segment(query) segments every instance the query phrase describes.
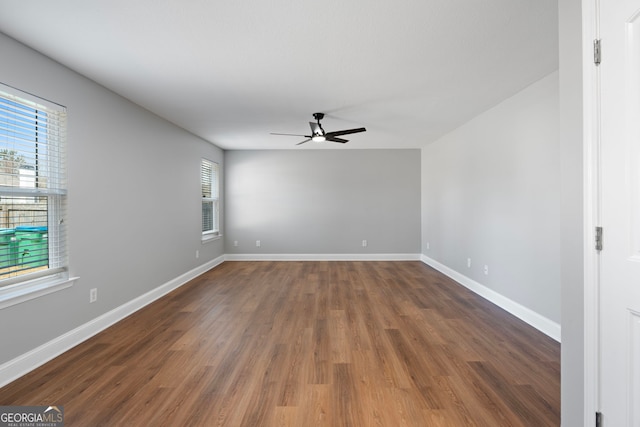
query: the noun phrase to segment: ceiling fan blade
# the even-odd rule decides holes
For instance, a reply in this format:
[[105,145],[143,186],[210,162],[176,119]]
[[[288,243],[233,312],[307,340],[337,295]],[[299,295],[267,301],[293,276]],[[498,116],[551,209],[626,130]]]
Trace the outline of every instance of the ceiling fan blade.
[[296,134],[282,133],[269,133],[272,135],[276,135],[293,136],[297,136],[302,137],[311,138],[312,136],[300,134]]
[[327,140],[326,141],[341,143],[345,143],[349,141],[348,140],[340,138],[334,137],[329,137],[325,139]]
[[357,128],[345,130],[328,132],[327,131],[326,136],[327,138],[331,138],[337,136],[362,132],[364,132],[367,130],[363,127],[361,128]]
[[303,141],[296,144],[296,145],[300,145],[305,143],[311,141],[311,138],[310,138],[308,139],[307,139]]

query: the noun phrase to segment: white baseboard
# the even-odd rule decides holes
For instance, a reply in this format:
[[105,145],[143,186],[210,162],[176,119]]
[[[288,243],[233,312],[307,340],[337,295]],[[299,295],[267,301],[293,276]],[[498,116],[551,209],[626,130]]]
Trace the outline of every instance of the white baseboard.
[[44,344],[1,365],[0,366],[0,387],[4,386],[97,334],[112,325],[225,261],[392,261],[419,260],[432,267],[529,324],[560,343],[560,325],[507,298],[434,260],[420,254],[227,254],[217,258],[183,274],[176,278]]
[[561,340],[561,326],[547,318],[496,292],[458,272],[422,254],[421,261],[442,273],[479,295],[488,300],[527,323],[558,342]]
[[12,360],[0,365],[0,388],[31,371],[95,335],[126,317],[211,269],[224,262],[224,255],[193,269],[162,285],[110,311],[46,343]]
[[421,254],[227,254],[224,261],[398,261],[421,260]]

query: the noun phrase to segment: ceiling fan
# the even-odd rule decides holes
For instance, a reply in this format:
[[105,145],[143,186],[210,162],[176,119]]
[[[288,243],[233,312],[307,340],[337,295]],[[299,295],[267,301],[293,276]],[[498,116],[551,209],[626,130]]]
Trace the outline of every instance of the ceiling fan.
[[303,141],[296,144],[296,145],[300,145],[310,141],[319,142],[327,141],[339,143],[345,143],[349,141],[338,136],[362,132],[367,131],[364,127],[345,130],[328,132],[323,129],[320,122],[324,117],[324,113],[314,113],[313,116],[316,122],[309,122],[311,130],[311,135],[290,134],[280,133],[270,133],[274,135],[298,136],[308,138]]

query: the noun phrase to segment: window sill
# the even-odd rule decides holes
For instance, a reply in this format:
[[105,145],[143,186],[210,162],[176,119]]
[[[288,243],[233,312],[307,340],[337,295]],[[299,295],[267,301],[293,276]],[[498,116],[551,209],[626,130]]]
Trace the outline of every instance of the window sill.
[[222,238],[222,234],[218,233],[212,233],[210,234],[202,235],[201,241],[202,243],[203,244],[211,242],[218,240]]
[[0,288],[0,310],[24,302],[52,293],[71,287],[78,279],[77,277],[71,278],[65,277],[57,276],[43,278]]

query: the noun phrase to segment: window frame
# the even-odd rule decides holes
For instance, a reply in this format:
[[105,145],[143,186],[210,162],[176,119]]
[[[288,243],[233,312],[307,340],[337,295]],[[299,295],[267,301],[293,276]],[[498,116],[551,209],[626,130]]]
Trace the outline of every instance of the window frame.
[[[202,157],[200,164],[200,176],[201,200],[201,240],[204,242],[216,239],[221,236],[220,225],[220,167],[219,163]],[[205,204],[211,204],[211,229],[205,230]],[[210,184],[209,195],[207,195],[206,186]],[[210,175],[206,176],[205,174],[208,169]]]
[[[46,158],[45,169],[54,168],[44,177],[50,181],[46,188],[25,188],[9,185],[0,186],[0,197],[43,197],[47,199],[47,269],[35,272],[28,272],[0,279],[0,309],[70,287],[77,278],[70,278],[68,272],[67,240],[66,235],[66,200],[67,196],[66,177],[66,165],[64,151],[66,147],[66,107],[49,101],[7,85],[0,83],[0,98],[9,101],[5,104],[17,104],[28,110],[43,111],[46,117],[51,117],[61,121],[60,128],[55,127],[55,135],[48,130],[45,136],[48,150],[60,151],[53,158]],[[10,131],[10,120],[4,129]],[[37,115],[33,124],[38,127]],[[12,114],[7,114],[6,119],[11,120]],[[13,147],[9,144],[5,147],[8,150]],[[38,138],[33,142],[38,145]]]

